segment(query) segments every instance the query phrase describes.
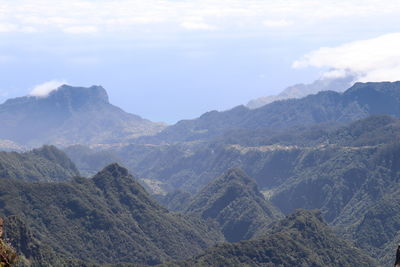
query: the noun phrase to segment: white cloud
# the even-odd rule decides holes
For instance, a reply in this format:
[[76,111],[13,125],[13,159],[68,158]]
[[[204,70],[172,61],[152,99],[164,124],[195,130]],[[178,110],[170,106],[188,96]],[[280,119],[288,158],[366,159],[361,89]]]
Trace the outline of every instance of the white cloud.
[[346,76],[352,75],[351,71],[342,69],[333,69],[328,71],[327,71],[322,74],[322,78],[330,79],[341,78],[348,77]]
[[[384,19],[398,21],[400,6],[397,0],[326,0],[322,1],[308,0],[225,0],[192,0],[188,1],[154,0],[106,0],[98,1],[76,0],[61,1],[45,0],[20,0],[18,1],[0,1],[0,31],[4,32],[17,31],[21,29],[35,29],[39,32],[52,32],[57,31],[69,33],[80,33],[127,30],[135,30],[144,25],[154,27],[165,25],[159,29],[179,30],[183,28],[188,29],[208,30],[213,29],[231,29],[235,27],[250,29],[263,26],[270,27],[286,27],[296,25],[319,25],[323,20],[364,19],[371,21],[380,21]],[[187,17],[201,17],[203,21],[186,21]]]
[[73,27],[68,27],[63,29],[63,30],[65,33],[74,34],[90,34],[98,32],[98,31],[97,27],[93,26],[75,26]]
[[3,32],[3,33],[6,32],[14,32],[18,30],[18,26],[13,24],[7,23],[3,23],[5,24],[0,24],[0,33]]
[[299,60],[293,63],[293,67],[298,68],[308,67],[327,68],[331,69],[325,75],[329,76],[342,75],[348,72],[355,74],[359,81],[396,81],[400,80],[400,33],[394,33],[381,36],[376,38],[348,43],[335,47],[323,47],[306,55]]
[[268,28],[279,28],[291,26],[293,24],[292,22],[287,20],[282,19],[280,20],[265,20],[263,23],[264,26]]
[[66,83],[65,81],[51,80],[35,86],[32,90],[29,95],[31,96],[40,97],[45,97],[49,95],[52,91],[56,90],[62,85]]
[[187,30],[201,30],[212,31],[217,29],[215,26],[208,24],[200,20],[189,20],[181,23],[181,26]]

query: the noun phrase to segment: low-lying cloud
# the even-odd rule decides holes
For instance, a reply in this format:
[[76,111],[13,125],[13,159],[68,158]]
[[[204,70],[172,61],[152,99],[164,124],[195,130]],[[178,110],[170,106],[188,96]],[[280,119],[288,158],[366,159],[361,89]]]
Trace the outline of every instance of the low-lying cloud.
[[293,67],[298,68],[311,67],[326,68],[331,69],[323,74],[327,77],[344,77],[350,73],[356,76],[358,81],[364,82],[373,81],[396,81],[400,80],[400,33],[391,33],[371,39],[352,42],[335,47],[323,47],[304,56],[299,60],[293,63]]
[[49,95],[52,91],[56,90],[62,85],[66,83],[65,81],[53,80],[51,80],[35,86],[32,90],[29,95],[31,96],[40,97],[45,97]]

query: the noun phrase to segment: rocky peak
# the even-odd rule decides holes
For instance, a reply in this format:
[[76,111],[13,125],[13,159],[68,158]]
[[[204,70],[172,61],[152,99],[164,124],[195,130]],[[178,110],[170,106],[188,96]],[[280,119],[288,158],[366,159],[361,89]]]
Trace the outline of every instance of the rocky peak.
[[67,85],[62,85],[57,89],[51,92],[46,98],[51,100],[60,101],[65,101],[76,104],[81,105],[87,103],[109,103],[108,95],[105,89],[101,86],[96,86],[94,85],[90,87],[75,87]]
[[111,176],[115,178],[121,177],[125,177],[129,175],[128,171],[126,168],[122,167],[117,163],[113,163],[105,167],[99,174]]
[[8,108],[12,107],[19,108],[29,106],[36,107],[34,106],[48,107],[67,108],[71,108],[76,109],[84,106],[88,104],[108,104],[109,102],[108,95],[106,91],[103,87],[99,86],[83,87],[75,87],[67,85],[63,85],[58,88],[52,91],[46,96],[42,97],[34,96],[28,96],[15,98],[7,100],[2,106],[4,108]]

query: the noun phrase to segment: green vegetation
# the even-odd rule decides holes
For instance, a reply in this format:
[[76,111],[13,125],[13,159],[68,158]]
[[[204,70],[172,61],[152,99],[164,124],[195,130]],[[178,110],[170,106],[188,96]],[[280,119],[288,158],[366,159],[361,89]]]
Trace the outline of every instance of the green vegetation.
[[168,209],[168,210],[173,211],[181,211],[181,212],[185,210],[189,204],[192,196],[189,193],[178,190],[163,195],[153,195],[153,196],[160,204]]
[[11,152],[0,152],[0,178],[13,179],[29,181],[64,181],[79,175],[79,173],[73,162],[68,157],[65,153],[53,146],[43,146],[42,148],[23,153]]
[[213,219],[218,222],[227,241],[235,242],[252,238],[267,228],[269,224],[281,217],[280,212],[269,203],[259,191],[255,181],[238,169],[232,169],[211,182],[198,193],[193,199],[186,210],[186,214],[193,214],[201,217],[204,219]]
[[224,239],[216,227],[199,219],[192,219],[187,216],[169,213],[166,209],[160,207],[125,169],[115,164],[109,166],[90,179],[76,177],[72,181],[57,183],[32,183],[7,179],[0,180],[0,214],[4,216],[16,215],[26,222],[40,242],[52,248],[55,253],[63,255],[68,258],[74,258],[99,263],[132,262],[153,265],[173,259],[183,259],[198,254],[208,247]]
[[335,235],[323,221],[321,217],[318,213],[310,211],[301,210],[290,215],[275,225],[263,236],[253,240],[230,244],[222,244],[209,249],[203,254],[183,262],[177,262],[161,265],[165,266],[254,266],[325,266],[379,266],[376,262],[359,249],[356,248],[350,243],[339,238]]
[[16,266],[20,267],[43,266],[77,267],[90,267],[94,266],[93,264],[85,263],[76,259],[68,258],[61,254],[56,254],[52,248],[42,243],[35,238],[32,232],[26,224],[21,219],[16,216],[8,216],[5,221],[5,231],[6,237],[18,253],[18,258]]
[[229,168],[241,168],[255,179],[260,189],[268,191],[269,200],[282,211],[287,214],[299,208],[320,209],[324,218],[335,227],[345,237],[354,240],[384,265],[393,262],[393,252],[400,237],[397,233],[400,229],[397,223],[397,218],[389,214],[398,214],[392,204],[397,202],[393,189],[398,188],[399,156],[400,124],[400,120],[386,115],[376,115],[353,122],[348,125],[320,130],[320,125],[302,129],[294,128],[287,133],[277,132],[273,137],[263,136],[263,131],[257,132],[252,137],[265,140],[265,145],[255,146],[245,146],[252,140],[245,137],[245,133],[236,135],[236,141],[243,140],[242,144],[230,144],[216,140],[208,142],[153,146],[143,145],[132,145],[110,151],[124,159],[124,165],[135,170],[140,177],[147,177],[160,180],[166,184],[166,189],[177,188],[193,193]]

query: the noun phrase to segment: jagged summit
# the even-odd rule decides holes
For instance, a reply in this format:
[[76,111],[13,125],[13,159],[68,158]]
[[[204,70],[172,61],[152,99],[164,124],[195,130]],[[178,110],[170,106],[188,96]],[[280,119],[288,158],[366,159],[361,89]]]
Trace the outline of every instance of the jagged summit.
[[11,99],[0,105],[0,124],[3,129],[0,134],[0,139],[10,140],[23,145],[38,146],[45,144],[55,144],[61,146],[77,144],[84,144],[88,145],[101,144],[120,143],[138,136],[155,134],[164,128],[164,125],[146,120],[136,115],[130,114],[109,103],[108,94],[102,86],[80,87],[63,85],[44,96],[28,96]]
[[144,188],[140,185],[128,171],[126,168],[122,167],[117,163],[113,163],[105,167],[92,178],[94,183],[98,187],[103,190],[108,191],[118,188],[120,189],[116,190],[121,192],[127,190],[129,187],[134,192],[139,195],[148,195]]
[[104,168],[104,169],[97,174],[98,175],[108,175],[114,177],[114,178],[123,177],[129,176],[128,170],[117,163],[112,163]]
[[108,95],[106,91],[102,86],[98,86],[94,85],[90,87],[75,87],[68,85],[61,85],[58,89],[54,90],[45,98],[57,100],[67,100],[74,104],[78,103],[82,104],[87,103],[109,103]]

